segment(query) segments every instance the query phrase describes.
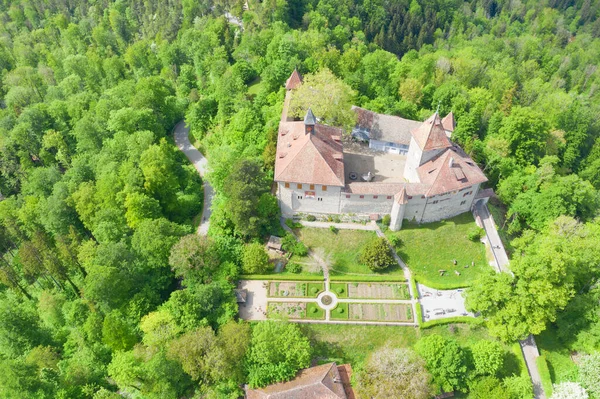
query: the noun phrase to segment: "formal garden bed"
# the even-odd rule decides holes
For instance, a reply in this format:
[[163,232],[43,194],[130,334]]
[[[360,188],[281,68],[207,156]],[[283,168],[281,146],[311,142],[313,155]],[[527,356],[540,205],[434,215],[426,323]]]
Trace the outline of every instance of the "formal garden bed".
[[306,317],[307,303],[303,302],[267,302],[267,317],[271,318],[275,317],[276,318],[282,317],[292,319],[302,319]]
[[306,304],[306,317],[307,319],[311,319],[324,320],[325,318],[325,311],[318,304],[313,302],[310,302]]
[[268,297],[315,297],[320,293],[324,291],[324,282],[313,282],[291,281],[270,281],[268,289]]
[[333,320],[348,320],[349,316],[349,308],[348,303],[338,303],[336,307],[330,311],[330,319]]
[[419,282],[431,288],[444,289],[450,289],[470,286],[479,277],[490,270],[484,244],[478,240],[469,240],[469,233],[478,229],[471,213],[465,213],[454,218],[438,222],[419,225],[410,223],[404,223],[401,230],[397,232],[387,231],[386,234],[392,243],[397,236],[401,241],[400,245],[395,247],[396,251],[412,271],[415,279]]
[[404,283],[384,283],[350,282],[347,286],[348,297],[358,299],[387,299],[410,300],[410,295],[408,285]]
[[393,322],[413,322],[412,310],[410,304],[398,304],[364,303],[349,303],[349,316],[350,320],[359,321],[370,321]]
[[335,293],[335,295],[339,298],[347,298],[348,296],[348,283],[344,282],[331,282],[330,285],[330,290]]

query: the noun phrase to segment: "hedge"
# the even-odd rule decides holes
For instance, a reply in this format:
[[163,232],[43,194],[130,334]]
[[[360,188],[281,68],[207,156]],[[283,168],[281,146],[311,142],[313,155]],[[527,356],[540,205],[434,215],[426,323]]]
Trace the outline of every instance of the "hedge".
[[283,281],[281,280],[290,281],[319,281],[323,282],[324,280],[323,276],[317,275],[286,275],[274,274],[258,275],[254,274],[252,275],[240,275],[239,280],[272,280]]
[[415,280],[419,283],[424,285],[430,288],[440,290],[451,290],[456,289],[469,288],[473,283],[442,283],[434,282],[420,276],[414,276]]
[[353,282],[406,282],[406,278],[399,276],[384,276],[376,275],[372,276],[354,275],[330,275],[330,281]]
[[463,323],[475,325],[483,325],[484,321],[480,318],[476,318],[465,316],[459,316],[455,317],[447,318],[433,320],[424,322],[419,326],[424,329],[425,329],[440,325],[459,323]]

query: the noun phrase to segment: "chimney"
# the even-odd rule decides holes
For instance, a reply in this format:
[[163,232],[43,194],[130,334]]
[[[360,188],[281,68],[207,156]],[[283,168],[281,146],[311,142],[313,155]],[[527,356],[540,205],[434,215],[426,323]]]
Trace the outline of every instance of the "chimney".
[[449,167],[452,167],[454,165],[454,161],[453,157],[450,157],[448,164]]
[[306,114],[304,119],[305,129],[305,133],[308,134],[314,134],[314,129],[316,122],[316,118],[313,113],[311,109],[312,108],[309,108]]

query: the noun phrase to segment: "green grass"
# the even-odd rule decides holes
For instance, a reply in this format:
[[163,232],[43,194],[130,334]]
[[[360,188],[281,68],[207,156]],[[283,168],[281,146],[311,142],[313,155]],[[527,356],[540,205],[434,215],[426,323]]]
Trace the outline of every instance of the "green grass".
[[391,268],[382,273],[375,273],[366,266],[359,262],[359,258],[362,248],[371,240],[377,237],[374,231],[352,230],[340,230],[336,233],[327,229],[303,227],[294,231],[305,245],[313,250],[327,262],[331,265],[330,273],[332,276],[345,276],[341,279],[355,278],[365,281],[370,276],[376,277],[383,276],[385,281],[387,276],[403,277],[403,272],[399,266]]
[[312,297],[317,297],[320,293],[324,291],[325,288],[324,283],[308,283],[307,296]]
[[[456,339],[462,347],[471,346],[483,339],[490,339],[485,328],[466,324],[455,324],[452,329],[448,326],[436,326],[426,330],[420,330],[414,327],[393,326],[322,324],[304,324],[299,326],[311,340],[314,350],[313,357],[318,359],[324,363],[331,361],[335,361],[341,364],[351,362],[353,369],[359,368],[368,354],[387,344],[393,347],[413,347],[420,337],[433,334],[438,334]],[[513,372],[512,368],[517,368],[516,374],[521,374],[517,360],[513,359],[513,361],[508,363],[508,368],[505,372]],[[509,351],[510,347],[505,347]]]
[[348,296],[348,284],[346,283],[331,283],[330,286],[330,290],[335,293],[338,298],[347,298]]
[[[331,310],[330,314],[330,318],[332,319],[339,320],[347,320],[349,316],[348,303],[338,303],[338,304],[335,308]],[[340,310],[342,310],[341,314]]]
[[309,302],[306,306],[306,318],[309,319],[314,319],[323,320],[325,317],[325,312],[318,304],[313,302]]
[[551,397],[553,389],[552,388],[552,382],[551,375],[545,355],[540,355],[536,360],[536,364],[539,372],[542,383],[543,388],[547,397]]
[[551,326],[538,336],[535,337],[541,355],[545,357],[550,378],[551,383],[558,383],[568,381],[576,381],[578,376],[578,370],[577,366],[571,359],[569,349],[564,346],[557,338],[555,329]]
[[[399,232],[387,232],[388,237],[396,235],[402,239],[402,246],[396,249],[397,253],[407,264],[412,271],[417,281],[433,288],[450,289],[470,286],[482,273],[486,273],[491,269],[486,258],[484,243],[470,241],[467,237],[467,233],[476,226],[471,213],[466,213],[444,221],[419,225],[406,223]],[[440,276],[439,270],[446,270],[445,276]],[[457,260],[457,265],[453,266],[453,260]],[[456,275],[455,271],[460,272],[460,276]],[[471,266],[472,261],[475,265]]]

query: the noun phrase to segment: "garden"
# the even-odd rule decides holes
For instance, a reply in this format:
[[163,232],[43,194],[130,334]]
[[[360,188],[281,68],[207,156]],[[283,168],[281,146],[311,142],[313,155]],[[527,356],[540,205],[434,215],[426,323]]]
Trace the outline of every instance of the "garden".
[[413,320],[411,304],[399,304],[377,303],[349,303],[349,312],[348,312],[350,320],[359,321],[371,321],[394,322],[412,322]]
[[470,286],[481,275],[488,272],[490,268],[484,244],[480,242],[477,235],[482,234],[470,213],[466,213],[448,220],[420,225],[409,223],[405,223],[400,231],[396,232],[389,231],[385,232],[391,242],[397,242],[396,236],[400,239],[400,245],[396,245],[395,249],[398,254],[412,271],[416,280],[423,284],[432,288],[443,289],[450,289]]
[[325,287],[323,282],[313,282],[291,281],[269,281],[268,297],[297,297],[301,298],[310,297],[316,297],[320,293],[324,291]]

